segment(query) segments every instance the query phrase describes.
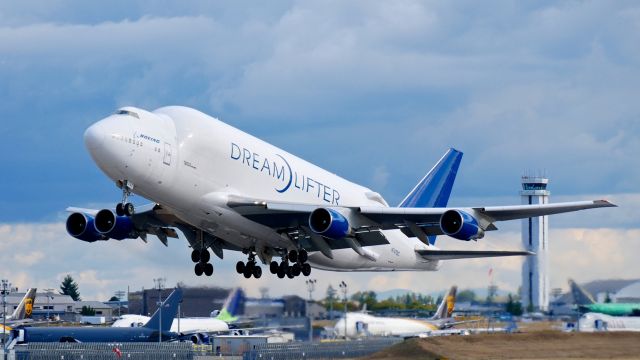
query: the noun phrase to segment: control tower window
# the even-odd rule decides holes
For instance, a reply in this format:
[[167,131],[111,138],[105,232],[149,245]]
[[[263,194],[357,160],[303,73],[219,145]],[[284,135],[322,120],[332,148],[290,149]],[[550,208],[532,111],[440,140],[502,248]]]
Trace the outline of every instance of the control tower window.
[[122,110],[118,110],[116,114],[121,115],[127,115],[135,117],[139,119],[139,115],[136,113],[128,110],[120,109]]

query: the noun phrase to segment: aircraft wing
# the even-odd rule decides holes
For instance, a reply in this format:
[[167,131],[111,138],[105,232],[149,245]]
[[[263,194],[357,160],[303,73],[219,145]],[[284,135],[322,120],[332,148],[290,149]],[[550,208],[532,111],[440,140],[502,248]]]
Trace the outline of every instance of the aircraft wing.
[[[451,210],[468,214],[477,220],[480,227],[485,231],[496,230],[494,223],[500,221],[527,218],[575,211],[587,209],[617,206],[605,200],[586,201],[528,205],[458,208],[417,208],[372,206],[362,207],[328,207],[348,214],[350,224],[356,232],[384,229],[402,229],[408,236],[439,235],[444,234],[440,226],[440,221],[444,213]],[[300,229],[309,226],[309,217],[312,212],[322,206],[306,204],[274,202],[230,196],[227,205],[237,212],[251,220],[279,230],[290,228]]]

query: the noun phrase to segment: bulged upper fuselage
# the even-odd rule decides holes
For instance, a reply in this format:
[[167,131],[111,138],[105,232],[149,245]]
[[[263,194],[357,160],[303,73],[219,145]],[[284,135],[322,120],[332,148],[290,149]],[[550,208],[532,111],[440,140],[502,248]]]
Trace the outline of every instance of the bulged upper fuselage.
[[[187,107],[172,106],[161,108],[151,112],[132,107],[126,107],[88,127],[84,136],[86,146],[95,162],[105,174],[115,182],[128,181],[133,184],[133,192],[169,208],[181,220],[195,227],[200,228],[241,248],[259,248],[267,242],[285,249],[293,246],[289,239],[268,227],[249,220],[227,207],[229,196],[315,205],[319,207],[344,206],[388,206],[382,197],[369,189],[346,180],[203,113]],[[309,262],[316,267],[332,270],[433,270],[437,268],[437,261],[427,261],[415,255],[414,249],[426,246],[414,238],[408,238],[398,230],[389,230],[384,235],[399,241],[373,248],[385,248],[374,261],[357,254],[349,248],[334,251],[334,259],[330,259],[319,253],[310,255]]]

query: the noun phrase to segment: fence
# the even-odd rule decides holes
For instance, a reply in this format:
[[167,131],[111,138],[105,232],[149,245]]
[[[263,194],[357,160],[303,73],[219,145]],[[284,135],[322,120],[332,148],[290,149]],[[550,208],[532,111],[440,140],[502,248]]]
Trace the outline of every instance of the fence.
[[163,360],[193,360],[192,343],[121,343],[117,344],[101,343],[30,343],[27,345],[21,345],[14,348],[16,360],[28,360],[32,359],[53,360],[84,360],[89,359],[106,360],[121,359],[152,360],[156,359]]
[[369,355],[376,352],[403,341],[401,338],[383,338],[379,339],[371,339],[351,341],[342,341],[315,343],[303,342],[296,343],[260,344],[254,349],[244,353],[243,360],[274,360],[281,359],[285,360],[310,359],[330,359],[353,358]]

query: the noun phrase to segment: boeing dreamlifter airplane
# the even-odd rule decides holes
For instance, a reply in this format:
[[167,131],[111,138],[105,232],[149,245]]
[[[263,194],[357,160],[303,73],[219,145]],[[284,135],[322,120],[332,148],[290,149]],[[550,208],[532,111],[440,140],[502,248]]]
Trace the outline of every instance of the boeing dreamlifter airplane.
[[[256,261],[256,257],[280,278],[311,274],[311,267],[336,271],[437,271],[441,260],[531,254],[523,251],[463,251],[440,250],[434,246],[435,236],[442,235],[465,241],[481,239],[486,231],[496,230],[495,222],[595,208],[616,206],[604,200],[572,202],[551,204],[486,207],[446,208],[462,153],[451,148],[397,207],[390,207],[379,193],[346,180],[192,108],[173,106],[160,108],[152,112],[132,107],[125,107],[89,127],[84,134],[85,146],[100,169],[122,189],[122,200],[114,209],[99,210],[72,208],[66,224],[69,234],[83,241],[136,238],[146,241],[148,234],[156,235],[166,246],[168,237],[178,238],[176,228],[182,232],[193,249],[191,255],[196,275],[212,275],[209,249],[222,260],[224,250],[241,251],[248,256],[247,262],[237,262],[236,270],[247,278],[261,276],[262,270]],[[127,200],[132,193],[151,199],[154,204],[137,209]]]

